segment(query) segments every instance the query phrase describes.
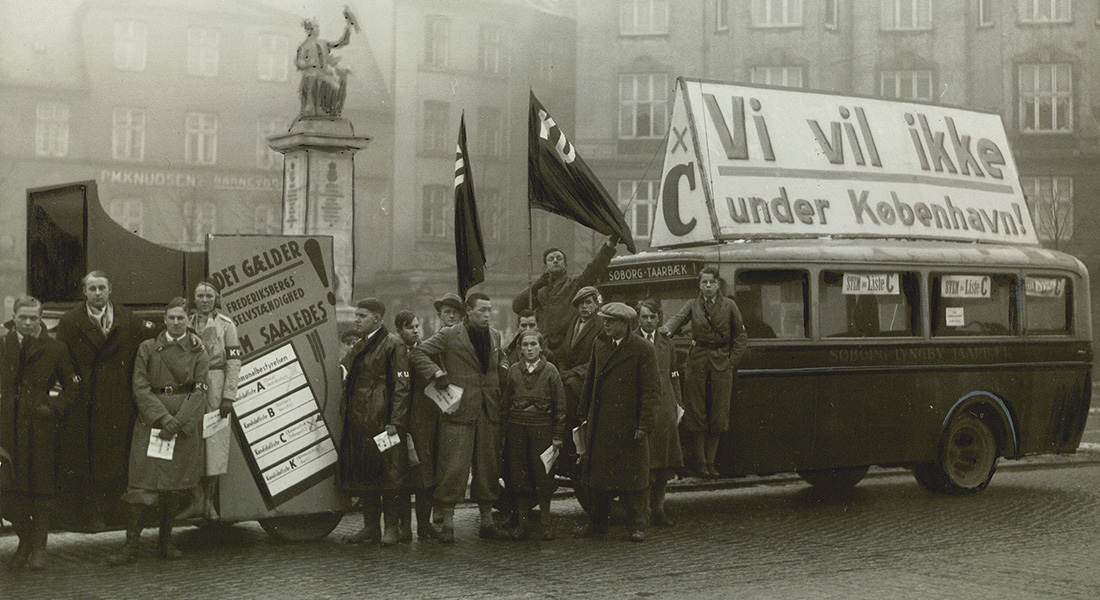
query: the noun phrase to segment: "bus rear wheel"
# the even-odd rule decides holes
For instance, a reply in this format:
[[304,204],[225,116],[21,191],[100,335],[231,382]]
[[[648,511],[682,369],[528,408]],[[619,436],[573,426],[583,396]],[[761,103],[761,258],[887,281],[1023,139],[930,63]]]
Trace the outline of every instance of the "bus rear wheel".
[[968,412],[962,412],[952,418],[944,432],[940,443],[938,460],[933,463],[922,463],[914,466],[914,476],[921,486],[933,492],[955,495],[974,494],[986,488],[995,472],[998,456],[997,440],[989,425],[977,416]]
[[331,533],[340,522],[343,516],[342,512],[323,512],[325,513],[291,515],[263,518],[258,521],[263,530],[275,539],[286,542],[310,542],[322,539]]
[[818,490],[832,493],[845,491],[855,486],[861,481],[868,471],[868,466],[859,467],[798,471],[798,476]]

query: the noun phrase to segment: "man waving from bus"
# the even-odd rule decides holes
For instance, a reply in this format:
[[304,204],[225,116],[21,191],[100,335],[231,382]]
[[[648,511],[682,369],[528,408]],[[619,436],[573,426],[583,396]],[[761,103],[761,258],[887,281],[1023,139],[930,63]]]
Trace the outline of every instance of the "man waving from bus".
[[701,269],[699,284],[700,295],[689,302],[658,331],[665,335],[674,335],[684,325],[690,323],[692,344],[685,361],[683,399],[685,412],[683,418],[684,427],[690,434],[697,475],[716,478],[715,459],[720,435],[728,429],[733,380],[739,360],[746,350],[748,339],[739,309],[733,300],[719,293],[721,285],[718,270],[712,266]]

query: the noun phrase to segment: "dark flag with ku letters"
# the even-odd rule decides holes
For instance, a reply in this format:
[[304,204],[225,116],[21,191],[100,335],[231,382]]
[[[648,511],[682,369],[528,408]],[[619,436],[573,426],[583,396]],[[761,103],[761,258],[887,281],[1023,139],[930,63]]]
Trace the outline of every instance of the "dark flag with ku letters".
[[461,119],[456,156],[454,186],[455,195],[454,210],[455,240],[458,286],[460,297],[465,298],[467,290],[477,284],[484,281],[486,257],[477,213],[472,176],[467,149],[464,113]]
[[617,235],[632,253],[636,252],[633,237],[621,212],[606,190],[535,96],[531,92],[529,117],[528,188],[530,206],[554,213],[608,236]]

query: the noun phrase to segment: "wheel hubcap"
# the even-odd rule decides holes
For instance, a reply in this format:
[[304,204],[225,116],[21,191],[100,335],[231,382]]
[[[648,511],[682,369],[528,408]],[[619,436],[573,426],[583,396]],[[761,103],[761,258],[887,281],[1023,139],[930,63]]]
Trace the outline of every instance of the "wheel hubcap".
[[953,481],[958,485],[964,487],[975,487],[985,482],[992,467],[996,454],[993,442],[989,433],[984,427],[970,423],[965,423],[958,428],[951,437],[947,449],[947,454],[944,466]]

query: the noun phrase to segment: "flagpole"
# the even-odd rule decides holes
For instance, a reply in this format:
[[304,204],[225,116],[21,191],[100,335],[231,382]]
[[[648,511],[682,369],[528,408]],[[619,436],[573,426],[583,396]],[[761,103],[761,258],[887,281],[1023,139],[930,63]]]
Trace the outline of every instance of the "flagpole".
[[528,310],[533,310],[533,242],[532,209],[529,201],[527,204],[528,248]]

